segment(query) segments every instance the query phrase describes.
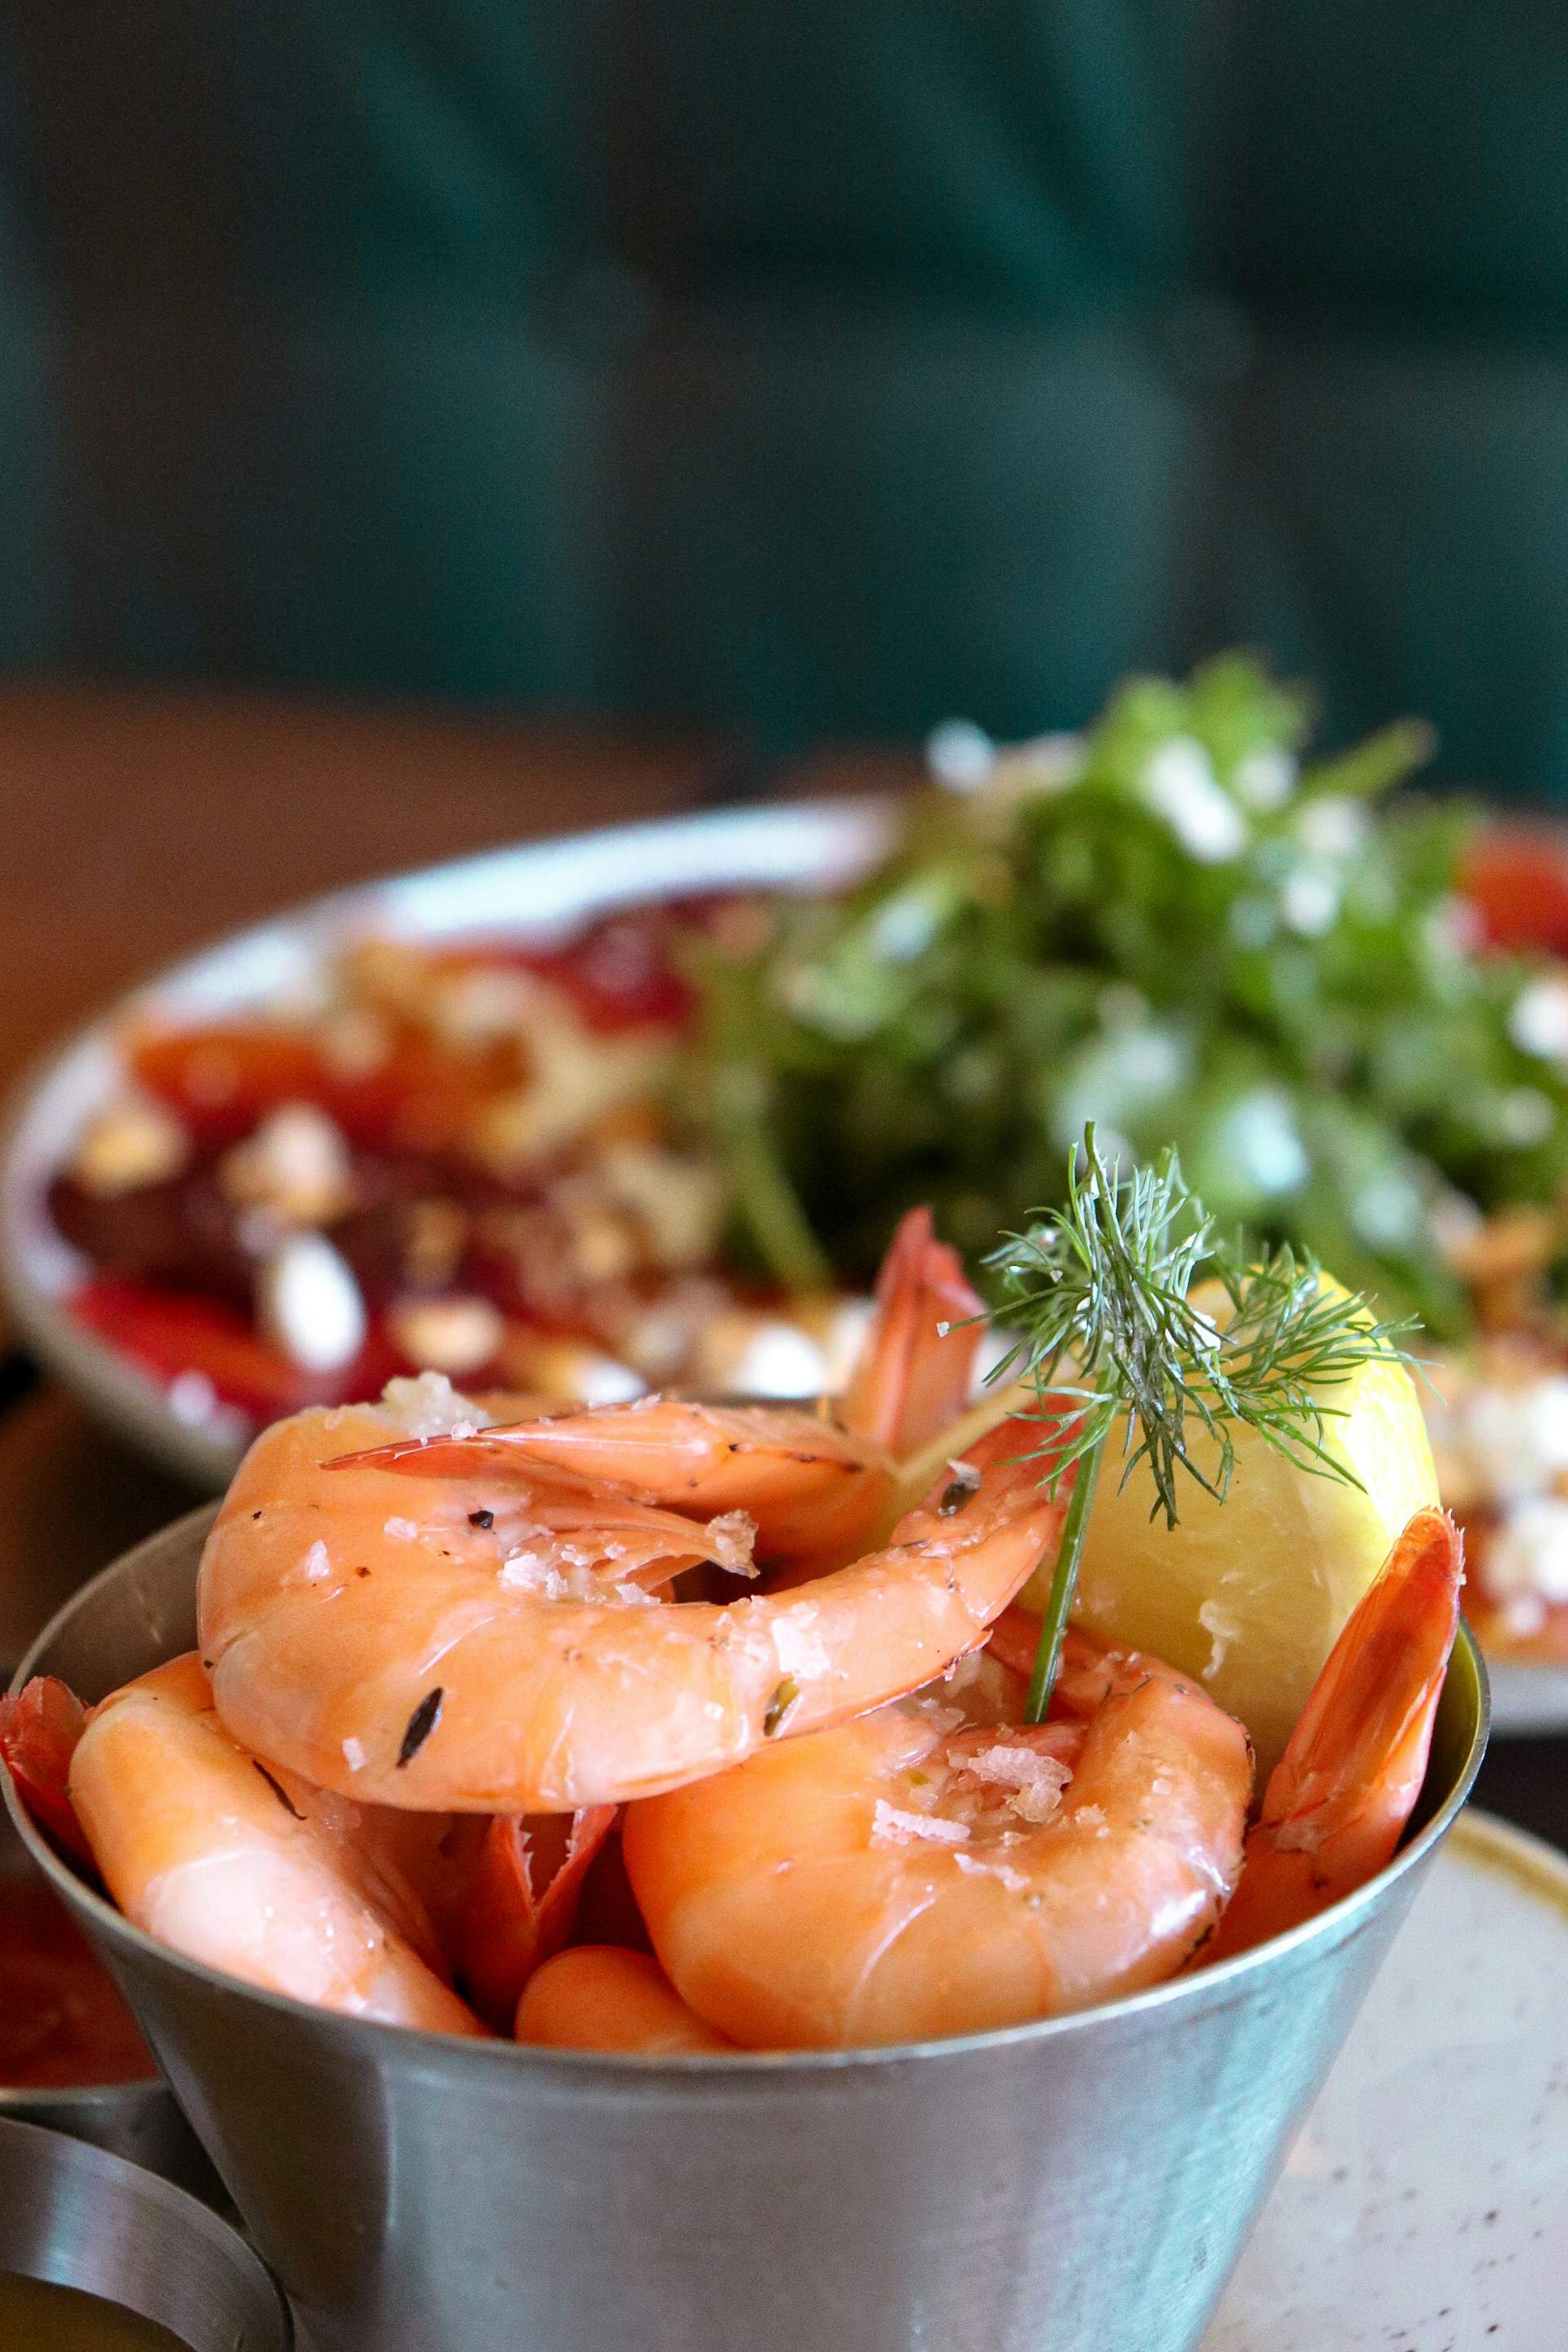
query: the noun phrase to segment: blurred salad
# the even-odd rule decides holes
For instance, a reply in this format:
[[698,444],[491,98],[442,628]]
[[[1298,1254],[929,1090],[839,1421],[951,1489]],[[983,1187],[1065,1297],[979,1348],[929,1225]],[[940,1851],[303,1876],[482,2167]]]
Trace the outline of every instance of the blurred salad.
[[932,786],[909,809],[896,849],[866,884],[837,900],[780,898],[696,950],[701,1015],[690,1076],[695,1104],[727,1160],[744,1244],[768,1274],[801,1290],[869,1271],[897,1211],[926,1199],[973,1263],[1005,1227],[1057,1197],[1068,1145],[1089,1119],[1142,1158],[1174,1141],[1190,1181],[1219,1214],[1313,1250],[1342,1277],[1444,1335],[1462,1333],[1469,1312],[1463,1255],[1485,1214],[1522,1203],[1554,1204],[1568,1185],[1568,990],[1560,967],[1489,950],[1459,885],[1479,812],[1400,793],[1431,751],[1424,727],[1396,724],[1338,756],[1309,759],[1310,701],[1247,656],[1208,663],[1184,683],[1138,677],[1122,686],[1087,736],[1000,749],[972,727],[945,727],[931,741]]

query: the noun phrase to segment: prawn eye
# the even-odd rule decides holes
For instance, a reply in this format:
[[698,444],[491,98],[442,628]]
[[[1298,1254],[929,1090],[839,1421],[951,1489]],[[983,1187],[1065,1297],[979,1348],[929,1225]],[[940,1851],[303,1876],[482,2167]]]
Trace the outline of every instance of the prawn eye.
[[954,1465],[954,1475],[942,1495],[937,1507],[939,1516],[951,1517],[962,1510],[977,1490],[981,1482],[979,1474],[966,1465]]

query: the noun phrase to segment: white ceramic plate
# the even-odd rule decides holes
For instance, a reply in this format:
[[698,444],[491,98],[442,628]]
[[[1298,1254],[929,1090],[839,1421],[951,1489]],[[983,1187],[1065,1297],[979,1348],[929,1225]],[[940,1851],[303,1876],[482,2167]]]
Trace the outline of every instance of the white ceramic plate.
[[[1568,1729],[1568,1667],[1547,1665],[1535,1666],[1495,1661],[1489,1657],[1488,1669],[1491,1697],[1491,1726],[1493,1732],[1520,1737],[1553,1734]],[[1567,2323],[1563,2333],[1568,2342]]]
[[1326,2352],[1353,2346],[1424,2352],[1552,2352],[1568,2340],[1568,1864],[1553,1849],[1474,1811],[1461,1818],[1434,1865],[1235,2275],[1203,2352]]

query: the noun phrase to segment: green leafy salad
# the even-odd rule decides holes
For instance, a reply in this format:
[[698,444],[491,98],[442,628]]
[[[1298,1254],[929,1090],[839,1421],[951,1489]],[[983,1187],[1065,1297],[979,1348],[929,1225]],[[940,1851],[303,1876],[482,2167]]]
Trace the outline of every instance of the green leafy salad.
[[1430,750],[1424,728],[1397,724],[1340,756],[1308,761],[1309,702],[1247,656],[1226,656],[1179,682],[1137,677],[1122,687],[1088,735],[999,751],[974,730],[946,729],[932,747],[938,782],[910,803],[896,846],[868,881],[837,899],[771,899],[761,922],[700,951],[702,1020],[689,1078],[697,1108],[727,1160],[742,1240],[768,1275],[798,1290],[870,1271],[898,1211],[929,1200],[943,1232],[975,1264],[998,1231],[1059,1200],[1067,1149],[1094,1119],[1107,1157],[1178,1150],[1190,1181],[1219,1219],[1312,1252],[1348,1283],[1444,1336],[1464,1331],[1468,1306],[1453,1253],[1483,1213],[1556,1199],[1568,1184],[1568,985],[1552,966],[1484,950],[1458,883],[1478,812],[1396,795]]

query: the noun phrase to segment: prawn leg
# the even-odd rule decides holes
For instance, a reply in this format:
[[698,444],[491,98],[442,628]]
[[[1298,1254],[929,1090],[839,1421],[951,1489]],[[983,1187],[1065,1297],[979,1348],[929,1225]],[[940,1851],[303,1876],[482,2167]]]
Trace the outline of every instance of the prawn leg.
[[571,1815],[496,1816],[487,1830],[458,1914],[455,1957],[457,1972],[477,2011],[499,2032],[510,2032],[522,1990],[535,1970],[559,1950],[571,1930],[582,1882],[615,1824],[617,1809],[603,1805]]

